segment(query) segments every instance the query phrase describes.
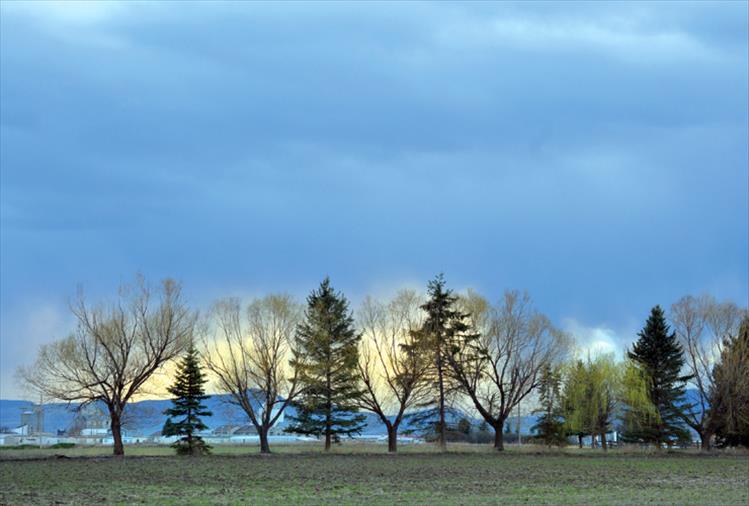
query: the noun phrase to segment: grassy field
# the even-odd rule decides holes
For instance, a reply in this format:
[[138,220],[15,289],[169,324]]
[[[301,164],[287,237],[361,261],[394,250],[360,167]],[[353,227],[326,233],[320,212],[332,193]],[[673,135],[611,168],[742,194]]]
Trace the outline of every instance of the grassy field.
[[[0,450],[0,504],[89,504],[93,503],[224,504],[528,504],[706,504],[749,504],[749,458],[744,454],[724,454],[701,456],[690,452],[658,456],[614,450],[605,456],[593,451],[538,452],[528,448],[522,451],[511,449],[500,456],[481,446],[456,446],[447,454],[436,453],[430,445],[405,446],[398,456],[387,455],[381,446],[352,444],[340,446],[331,456],[320,453],[318,445],[277,446],[275,455],[261,457],[250,447],[219,447],[214,456],[194,459],[172,457],[166,447],[127,447],[128,457],[119,460],[104,455],[106,448],[50,450]],[[56,458],[54,454],[66,454],[69,458]]]

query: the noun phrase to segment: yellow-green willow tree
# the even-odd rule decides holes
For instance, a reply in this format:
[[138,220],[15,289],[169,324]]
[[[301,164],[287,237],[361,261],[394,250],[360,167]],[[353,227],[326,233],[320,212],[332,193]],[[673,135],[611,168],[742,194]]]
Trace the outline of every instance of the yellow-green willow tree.
[[617,410],[625,405],[644,416],[655,416],[653,407],[648,398],[647,380],[631,361],[617,362],[611,353],[577,361],[567,366],[565,373],[564,402],[565,412],[565,424],[567,433],[578,435],[580,443],[583,435],[591,435],[595,445],[596,436],[600,437],[601,447],[605,452],[609,446],[605,434],[611,431]]

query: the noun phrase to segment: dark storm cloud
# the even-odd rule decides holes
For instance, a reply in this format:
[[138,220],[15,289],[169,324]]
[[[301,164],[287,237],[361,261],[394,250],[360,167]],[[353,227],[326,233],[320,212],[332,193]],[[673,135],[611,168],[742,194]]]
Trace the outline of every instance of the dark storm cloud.
[[455,287],[473,286],[495,299],[504,287],[528,288],[544,312],[592,335],[618,334],[625,341],[653,303],[669,304],[684,293],[706,291],[747,304],[747,89],[748,85],[746,3],[408,3],[404,4],[100,3],[57,4],[5,2],[0,17],[0,144],[2,237],[2,397],[15,390],[8,379],[17,365],[31,361],[36,344],[61,336],[67,329],[64,300],[80,281],[95,293],[107,293],[138,269],[153,277],[171,275],[183,280],[192,299],[199,305],[220,294],[289,290],[301,296],[326,274],[355,299],[367,292],[420,283],[442,270]]

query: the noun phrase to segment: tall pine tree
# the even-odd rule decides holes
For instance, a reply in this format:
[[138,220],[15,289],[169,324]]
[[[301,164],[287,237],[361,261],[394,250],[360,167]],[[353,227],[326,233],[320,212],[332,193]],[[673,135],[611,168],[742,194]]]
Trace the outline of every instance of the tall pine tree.
[[363,395],[357,372],[358,346],[361,336],[356,332],[348,303],[343,294],[334,292],[327,277],[317,290],[313,291],[307,299],[307,307],[304,320],[297,328],[295,354],[291,362],[301,383],[301,394],[293,404],[297,412],[286,431],[325,438],[325,451],[329,450],[333,441],[338,442],[341,435],[351,435],[360,433],[364,426],[365,417],[359,414],[355,401]]
[[447,289],[443,274],[439,274],[436,278],[428,283],[428,301],[420,307],[426,312],[426,318],[421,328],[414,331],[415,345],[430,358],[431,366],[429,378],[434,386],[435,395],[421,406],[436,406],[417,413],[411,417],[412,423],[419,425],[428,423],[437,431],[437,442],[443,451],[446,447],[446,405],[448,397],[459,388],[451,373],[451,362],[455,356],[462,353],[471,355],[475,353],[474,344],[478,335],[471,332],[471,327],[468,322],[469,314],[461,312],[455,305],[459,298]]
[[561,382],[561,375],[558,369],[547,363],[542,369],[539,387],[539,394],[540,408],[533,412],[541,414],[532,428],[540,439],[550,448],[552,445],[563,446],[566,440],[563,412],[560,392]]
[[638,334],[639,338],[628,355],[641,370],[648,383],[648,395],[656,416],[638,416],[639,410],[631,410],[628,414],[628,426],[624,435],[625,440],[654,443],[659,450],[664,442],[670,446],[673,442],[688,439],[689,435],[683,424],[682,411],[685,407],[685,395],[686,381],[690,378],[681,374],[684,363],[683,351],[674,332],[670,332],[664,313],[660,306],[655,306],[646,322],[645,326]]
[[204,385],[207,381],[201,369],[199,355],[192,342],[186,354],[178,365],[175,382],[168,390],[174,397],[172,401],[173,407],[168,409],[163,412],[169,417],[164,427],[165,435],[181,437],[173,445],[179,455],[196,455],[209,453],[210,448],[196,432],[207,429],[200,417],[213,416],[201,402],[210,397],[204,393]]

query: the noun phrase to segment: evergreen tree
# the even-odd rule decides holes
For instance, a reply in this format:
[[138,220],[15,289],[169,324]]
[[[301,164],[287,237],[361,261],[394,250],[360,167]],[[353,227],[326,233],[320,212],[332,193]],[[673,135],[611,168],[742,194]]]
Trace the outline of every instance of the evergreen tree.
[[182,436],[172,445],[180,455],[196,455],[209,453],[210,448],[196,432],[207,429],[206,425],[202,422],[201,417],[213,416],[201,402],[210,397],[204,393],[204,385],[207,381],[201,369],[199,355],[192,342],[186,354],[178,365],[175,382],[168,390],[173,396],[172,402],[173,406],[163,412],[169,417],[163,429],[171,435]]
[[458,298],[447,288],[444,275],[440,274],[428,283],[428,300],[421,307],[427,315],[422,327],[413,332],[416,344],[430,359],[431,365],[428,376],[435,388],[435,395],[421,406],[435,406],[418,413],[411,418],[413,424],[427,424],[436,427],[438,444],[443,451],[446,446],[446,399],[459,388],[450,375],[450,359],[458,353],[468,353],[478,335],[470,332],[471,328],[468,322],[469,314],[461,312],[456,306]]
[[689,438],[689,432],[684,428],[682,412],[685,407],[685,382],[691,378],[681,374],[684,363],[683,350],[667,323],[661,306],[654,306],[644,327],[638,334],[639,338],[628,355],[641,370],[648,383],[648,397],[655,411],[655,416],[640,416],[641,410],[630,410],[627,429],[624,438],[630,441],[653,442],[659,450],[664,442],[670,445],[676,441],[682,441]]
[[743,319],[737,336],[728,336],[725,340],[720,359],[713,369],[713,388],[711,394],[711,404],[710,421],[716,432],[717,444],[722,447],[742,445],[749,448],[749,315]]
[[364,426],[365,417],[359,414],[355,401],[363,395],[357,374],[358,344],[361,337],[355,329],[348,303],[343,294],[334,292],[327,277],[317,290],[313,291],[307,299],[307,307],[304,320],[297,328],[295,355],[291,362],[301,384],[301,394],[293,404],[298,414],[291,417],[292,423],[285,431],[290,432],[325,437],[325,450],[330,450],[332,440],[338,442],[341,435],[359,434]]
[[470,420],[462,416],[458,422],[456,427],[456,431],[462,434],[466,435],[470,435],[472,427]]
[[553,445],[562,446],[565,441],[565,431],[560,392],[561,376],[560,371],[547,363],[542,369],[539,387],[540,408],[533,412],[542,414],[531,429],[549,447]]
[[171,417],[168,417],[165,422],[161,432],[162,436],[171,436],[175,435],[175,425],[172,420]]

